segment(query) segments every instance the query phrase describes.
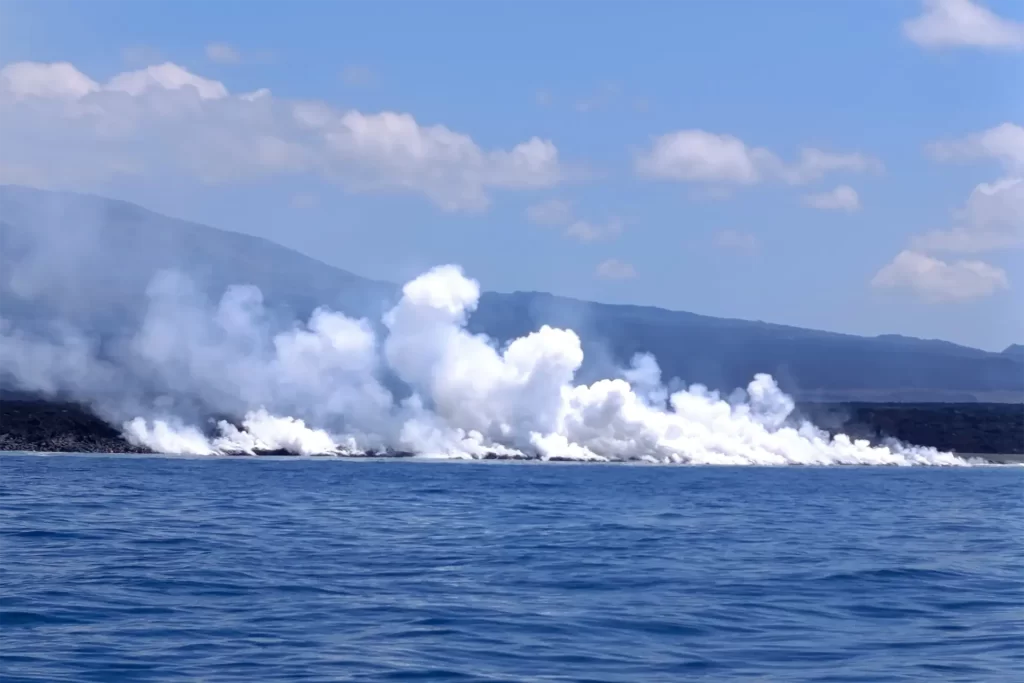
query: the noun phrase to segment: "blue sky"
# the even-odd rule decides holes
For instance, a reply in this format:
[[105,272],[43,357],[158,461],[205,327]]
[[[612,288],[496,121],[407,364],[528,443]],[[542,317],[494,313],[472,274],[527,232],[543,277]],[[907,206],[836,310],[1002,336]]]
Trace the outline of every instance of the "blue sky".
[[614,303],[634,303],[869,335],[891,333],[945,339],[996,350],[1024,339],[1021,247],[1024,242],[1024,100],[1024,4],[989,0],[875,1],[694,0],[686,2],[293,2],[9,2],[1,6],[0,181],[90,191],[138,202],[159,211],[265,237],[360,274],[398,281],[439,263],[458,262],[488,290],[542,290]]

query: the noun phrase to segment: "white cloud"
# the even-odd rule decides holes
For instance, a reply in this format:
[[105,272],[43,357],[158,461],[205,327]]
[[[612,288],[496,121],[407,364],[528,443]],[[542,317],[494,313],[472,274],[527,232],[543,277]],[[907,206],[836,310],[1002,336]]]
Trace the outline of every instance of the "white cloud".
[[46,98],[61,98],[78,99],[98,90],[100,85],[80,72],[72,64],[65,62],[48,63],[28,62],[19,62],[4,67],[0,72],[0,87],[4,93],[15,98],[35,97]]
[[928,145],[926,149],[932,157],[940,161],[957,161],[990,158],[997,160],[1010,172],[1024,172],[1024,126],[1006,122],[993,128],[958,139],[935,142]]
[[786,163],[766,148],[750,146],[735,136],[692,129],[673,132],[655,138],[650,149],[635,158],[635,169],[641,176],[673,181],[749,185],[768,180],[775,180],[795,185],[813,182],[832,172],[855,172],[879,171],[883,168],[877,160],[859,153],[836,154],[812,148],[804,148],[796,162]]
[[232,46],[225,43],[217,42],[212,42],[205,45],[205,54],[210,61],[223,64],[237,64],[242,61],[241,55],[237,49]]
[[972,299],[989,295],[1010,286],[1004,270],[979,260],[943,261],[925,252],[943,252],[974,254],[1024,246],[1024,145],[1024,130],[1014,124],[1006,123],[994,128],[956,140],[942,141],[928,146],[929,153],[938,160],[947,161],[984,158],[996,159],[1011,174],[991,183],[982,183],[976,186],[963,208],[954,213],[952,228],[931,231],[911,238],[909,249],[902,252],[875,275],[872,284],[877,287],[909,289],[926,298],[940,301]]
[[759,247],[759,242],[756,236],[752,233],[728,229],[716,232],[715,239],[716,246],[725,249],[750,252],[756,251]]
[[486,188],[522,189],[548,187],[561,181],[557,150],[552,143],[534,138],[509,150],[484,151],[468,136],[439,125],[422,127],[411,115],[388,112],[370,115],[351,110],[315,129],[332,155],[347,162],[333,170],[350,188],[367,191],[394,189],[403,189],[422,192],[445,210],[480,209],[487,205]]
[[929,48],[952,47],[974,47],[996,49],[1024,49],[1024,23],[1000,17],[984,6],[971,0],[924,0],[924,13],[905,22],[903,28],[905,36],[916,44]]
[[827,192],[806,195],[803,199],[805,205],[814,208],[824,210],[834,210],[852,212],[860,210],[860,202],[858,194],[853,188],[847,185],[841,185]]
[[201,99],[220,99],[228,97],[228,91],[222,83],[194,75],[176,64],[166,62],[162,64],[116,75],[105,86],[105,90],[123,92],[136,97],[152,90],[174,91],[184,88],[194,88]]
[[527,218],[533,223],[540,225],[564,228],[565,235],[582,242],[591,242],[616,236],[621,233],[624,227],[624,221],[617,217],[612,217],[603,223],[597,223],[576,217],[571,203],[564,200],[551,199],[529,206],[526,211]]
[[49,64],[19,63],[0,68],[0,140],[5,168],[16,169],[20,176],[47,177],[47,185],[94,189],[121,175],[187,173],[206,183],[238,181],[266,174],[314,174],[333,180],[352,192],[407,192],[420,194],[447,211],[485,209],[492,191],[554,187],[568,174],[553,143],[535,137],[508,149],[483,149],[469,136],[440,125],[422,125],[409,114],[390,112],[370,113],[337,109],[321,102],[298,102],[274,98],[268,90],[233,95],[223,83],[200,77],[170,62],[116,75],[103,85],[66,63]]
[[952,228],[935,230],[919,236],[913,240],[914,249],[974,253],[1024,246],[1024,127],[1010,123],[1004,123],[996,127],[955,140],[942,141],[930,144],[926,150],[939,161],[952,161],[988,158],[998,161],[1008,175],[992,183],[982,183],[976,186],[963,208],[955,213]]
[[934,251],[945,251],[965,253],[975,253],[1024,246],[1024,178],[1016,177],[1003,179],[994,183],[980,183],[971,194],[965,206],[956,216],[956,224],[950,229],[932,231],[914,238],[912,243],[915,249]]
[[630,279],[636,277],[636,272],[634,268],[631,264],[614,259],[609,259],[597,265],[596,272],[597,276],[604,279]]
[[654,178],[683,181],[723,182],[745,184],[755,183],[761,180],[761,173],[759,169],[770,152],[759,148],[751,149],[741,140],[731,135],[720,135],[700,130],[684,130],[659,136],[654,140],[651,150],[636,158],[636,169],[642,175]]
[[980,261],[959,261],[950,263],[910,250],[903,250],[893,261],[882,268],[871,281],[873,287],[885,289],[906,289],[928,300],[938,302],[963,301],[988,296],[1009,286],[1006,274],[1002,269]]
[[362,86],[370,84],[373,81],[374,75],[371,69],[365,66],[352,64],[344,66],[341,73],[341,77],[344,83],[351,86]]

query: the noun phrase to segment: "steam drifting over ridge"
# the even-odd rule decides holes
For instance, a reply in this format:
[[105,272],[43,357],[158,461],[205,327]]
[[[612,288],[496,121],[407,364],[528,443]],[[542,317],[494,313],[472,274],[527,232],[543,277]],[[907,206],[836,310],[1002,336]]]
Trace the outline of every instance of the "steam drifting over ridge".
[[[448,458],[497,456],[602,461],[636,460],[691,464],[938,464],[966,464],[963,459],[931,449],[897,444],[874,446],[839,435],[834,438],[811,425],[793,420],[793,402],[768,375],[756,375],[746,389],[726,399],[697,385],[669,394],[653,356],[639,355],[618,377],[580,386],[573,381],[584,359],[579,337],[571,330],[546,326],[504,345],[466,330],[467,320],[479,301],[480,287],[455,265],[436,267],[406,284],[399,302],[376,324],[320,308],[304,324],[280,324],[264,307],[260,290],[249,286],[232,286],[217,303],[207,300],[185,276],[165,271],[149,287],[147,313],[139,329],[102,349],[72,330],[63,330],[56,341],[0,326],[0,366],[13,376],[19,388],[51,394],[65,394],[90,405],[101,417],[122,428],[129,441],[160,452],[197,454],[242,453],[277,450],[300,454],[355,454],[392,450]],[[211,425],[210,416],[227,417]]]

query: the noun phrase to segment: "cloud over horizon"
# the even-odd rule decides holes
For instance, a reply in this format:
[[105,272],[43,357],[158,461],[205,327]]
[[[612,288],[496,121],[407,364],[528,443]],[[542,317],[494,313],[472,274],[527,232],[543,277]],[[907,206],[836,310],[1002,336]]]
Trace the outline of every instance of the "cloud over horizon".
[[930,230],[911,237],[909,247],[876,274],[872,284],[877,287],[906,287],[932,301],[956,301],[984,297],[1009,288],[1009,279],[1004,269],[980,260],[948,262],[930,254],[941,253],[964,254],[980,254],[1024,247],[1024,128],[1010,122],[956,139],[933,142],[926,146],[926,152],[938,162],[958,162],[976,160],[995,160],[1007,174],[992,182],[982,182],[975,187],[962,208],[954,212],[951,227]]
[[950,263],[910,250],[904,250],[878,272],[871,281],[873,287],[881,289],[906,289],[932,302],[961,302],[991,295],[1001,289],[1007,289],[1009,285],[1005,271],[987,263],[975,260],[962,260]]
[[313,174],[340,184],[349,192],[404,192],[422,195],[445,211],[472,211],[487,208],[494,191],[549,188],[559,184],[569,175],[553,142],[535,136],[508,149],[484,149],[469,136],[439,124],[423,125],[410,114],[388,111],[365,113],[355,109],[340,110],[322,102],[280,100],[265,89],[235,95],[220,81],[204,78],[170,62],[118,74],[101,84],[67,62],[51,63],[19,62],[0,68],[0,108],[4,154],[0,175],[3,182],[43,181],[46,186],[93,186],[115,177],[164,173],[170,168],[208,183],[238,181],[266,175]]
[[802,148],[796,161],[786,162],[765,147],[753,147],[733,135],[715,133],[697,129],[685,129],[657,136],[652,141],[649,149],[635,156],[635,170],[643,178],[691,183],[717,183],[729,185],[752,185],[773,180],[791,185],[803,185],[817,181],[832,173],[842,172],[851,173],[882,172],[883,166],[879,160],[861,153],[836,153],[808,147]]
[[1024,23],[1000,17],[981,3],[970,0],[924,0],[922,14],[906,21],[903,25],[904,35],[914,43],[927,48],[971,47],[989,49],[1024,50]]
[[[912,0],[905,4],[809,3],[806,12],[782,12],[770,3],[739,14],[726,2],[659,5],[660,20],[610,4],[589,8],[587,32],[570,5],[551,7],[540,23],[526,5],[502,14],[500,33],[486,6],[452,24],[427,8],[397,14],[385,6],[330,3],[284,11],[272,4],[252,4],[246,22],[198,4],[179,9],[174,22],[151,4],[67,6],[59,23],[43,5],[27,5],[0,62],[0,182],[103,195],[279,243],[348,270],[395,281],[440,262],[455,261],[475,271],[493,291],[547,291],[583,300],[601,299],[870,334],[891,326],[903,333],[996,348],[1021,338],[1024,327],[1004,312],[1019,307],[1020,250],[1024,245],[1024,138],[1018,97],[1007,85],[1019,77],[1024,6],[1011,0]],[[925,289],[891,287],[913,296],[880,297],[870,281],[905,251],[953,268],[975,261],[1002,270],[1010,287],[980,288],[964,307],[922,305]],[[806,289],[809,280],[836,291],[848,304],[839,313]],[[595,269],[605,259],[630,266],[604,272],[640,276],[613,284],[599,280]],[[624,58],[607,48],[628,35]],[[723,36],[744,36],[724,50]]]

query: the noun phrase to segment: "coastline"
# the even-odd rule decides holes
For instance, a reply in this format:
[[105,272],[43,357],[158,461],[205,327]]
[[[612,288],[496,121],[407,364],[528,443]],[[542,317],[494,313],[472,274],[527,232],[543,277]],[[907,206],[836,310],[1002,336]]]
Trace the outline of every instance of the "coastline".
[[[830,433],[842,433],[877,444],[892,439],[958,454],[965,458],[978,457],[999,464],[1024,463],[1024,404],[907,404],[823,403],[799,405],[797,413]],[[15,398],[0,398],[0,452],[147,454],[153,451],[132,445],[113,427],[79,405],[68,402],[19,397]],[[390,453],[368,454],[372,457],[409,458],[412,453]],[[288,456],[287,451],[257,453],[257,456]],[[236,457],[253,457],[245,453]]]

